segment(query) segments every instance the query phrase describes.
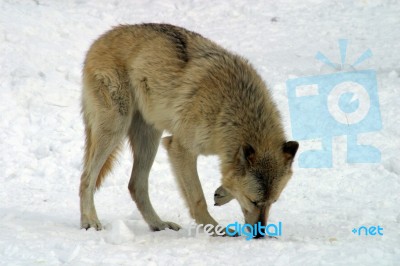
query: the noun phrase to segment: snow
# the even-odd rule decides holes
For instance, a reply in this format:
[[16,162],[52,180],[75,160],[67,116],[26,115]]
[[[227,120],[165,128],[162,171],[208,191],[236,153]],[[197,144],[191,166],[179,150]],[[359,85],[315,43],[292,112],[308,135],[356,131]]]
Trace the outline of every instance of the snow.
[[[44,0],[24,1],[2,0],[0,6],[0,265],[100,265],[217,265],[221,264],[284,265],[400,265],[400,169],[398,161],[400,142],[399,100],[400,96],[400,30],[400,2],[392,0],[308,1],[159,1],[80,1],[54,1]],[[295,164],[293,178],[271,211],[270,223],[283,222],[282,237],[247,241],[243,238],[196,236],[189,236],[191,219],[178,191],[163,148],[159,149],[150,177],[150,193],[153,205],[162,219],[173,221],[184,227],[179,231],[151,232],[130,198],[127,188],[132,162],[130,150],[124,149],[115,168],[95,197],[99,217],[105,227],[104,231],[80,230],[78,186],[82,167],[83,129],[80,113],[80,74],[85,53],[92,41],[105,31],[118,24],[133,24],[143,22],[165,22],[182,26],[200,33],[227,48],[248,58],[267,82],[282,113],[288,136],[291,136],[286,79],[319,74],[327,70],[314,57],[319,50],[336,63],[340,62],[337,39],[348,39],[348,62],[352,62],[369,47],[374,56],[361,64],[359,68],[376,70],[383,130],[360,135],[360,142],[378,147],[382,155],[381,164],[346,164],[346,137],[335,137],[333,150],[334,166],[327,169],[305,169]],[[220,183],[218,158],[200,157],[198,169],[211,214],[223,225],[242,220],[242,214],[236,201],[220,207],[213,207],[213,193]],[[350,231],[363,225],[384,227],[383,236],[357,236]],[[307,142],[301,142],[303,150]]]

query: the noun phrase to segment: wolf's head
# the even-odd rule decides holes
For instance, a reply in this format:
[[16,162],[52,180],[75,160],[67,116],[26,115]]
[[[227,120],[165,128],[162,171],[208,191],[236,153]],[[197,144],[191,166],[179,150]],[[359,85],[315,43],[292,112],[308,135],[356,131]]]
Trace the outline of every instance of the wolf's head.
[[292,163],[299,146],[298,142],[290,141],[282,144],[280,148],[275,149],[264,152],[258,151],[249,144],[242,145],[238,150],[234,159],[234,163],[227,167],[223,167],[222,187],[218,188],[215,194],[215,205],[223,205],[233,198],[237,199],[243,212],[245,219],[245,223],[252,224],[259,222],[263,225],[266,225],[271,204],[277,200],[292,175]]

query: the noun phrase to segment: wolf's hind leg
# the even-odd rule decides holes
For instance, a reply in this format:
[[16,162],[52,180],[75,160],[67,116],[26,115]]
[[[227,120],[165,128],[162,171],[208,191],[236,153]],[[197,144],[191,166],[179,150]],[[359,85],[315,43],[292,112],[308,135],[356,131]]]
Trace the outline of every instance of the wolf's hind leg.
[[92,76],[90,72],[85,71],[82,101],[82,109],[85,128],[86,139],[83,172],[81,176],[80,193],[81,227],[87,229],[91,227],[100,230],[102,227],[98,219],[94,203],[94,193],[96,189],[100,187],[101,183],[105,176],[111,169],[113,161],[123,138],[126,137],[132,117],[132,107],[130,95],[126,93],[127,89],[120,85],[118,78],[110,79],[114,76],[112,71],[104,73],[102,77]]
[[155,211],[150,200],[148,190],[148,183],[149,173],[159,146],[160,138],[162,133],[144,121],[142,115],[138,112],[136,112],[133,117],[132,123],[129,132],[129,137],[134,156],[134,162],[131,176],[128,187],[132,198],[135,202],[144,219],[148,224],[152,231],[164,230],[166,227],[174,230],[179,230],[181,227],[175,223],[161,220]]
[[93,228],[100,231],[102,227],[97,215],[94,203],[94,193],[96,188],[99,188],[102,180],[112,167],[112,162],[124,135],[119,132],[109,133],[111,132],[102,132],[98,129],[97,132],[93,132],[93,129],[85,130],[90,134],[87,138],[85,157],[84,164],[84,169],[81,177],[80,192],[81,227],[86,229]]
[[172,136],[163,138],[163,143],[168,152],[172,167],[178,181],[180,187],[190,210],[190,214],[195,220],[197,224],[210,224],[216,227],[217,223],[209,213],[207,209],[207,205],[198,175],[197,170],[197,156],[192,154],[186,149],[174,138]]

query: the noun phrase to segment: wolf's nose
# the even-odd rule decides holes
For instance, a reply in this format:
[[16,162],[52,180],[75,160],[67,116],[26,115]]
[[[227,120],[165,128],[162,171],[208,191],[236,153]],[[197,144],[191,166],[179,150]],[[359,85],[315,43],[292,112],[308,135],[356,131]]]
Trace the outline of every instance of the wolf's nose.
[[265,237],[265,235],[264,234],[260,234],[257,230],[257,232],[254,236],[254,239],[257,239]]

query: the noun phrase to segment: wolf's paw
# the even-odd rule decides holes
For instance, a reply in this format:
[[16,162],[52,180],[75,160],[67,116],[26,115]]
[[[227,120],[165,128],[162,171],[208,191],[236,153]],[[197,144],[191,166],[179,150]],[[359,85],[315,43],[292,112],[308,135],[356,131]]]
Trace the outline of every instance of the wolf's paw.
[[233,197],[226,189],[221,186],[215,191],[214,196],[214,206],[221,206],[227,203],[233,199]]
[[102,226],[99,220],[97,219],[90,219],[92,220],[87,219],[83,219],[81,222],[81,229],[85,229],[88,230],[89,228],[93,228],[97,230],[97,231],[102,230]]
[[177,231],[181,229],[181,226],[175,223],[167,221],[163,221],[163,222],[151,225],[149,225],[152,231],[158,231],[165,230],[167,228],[171,229],[175,231]]

